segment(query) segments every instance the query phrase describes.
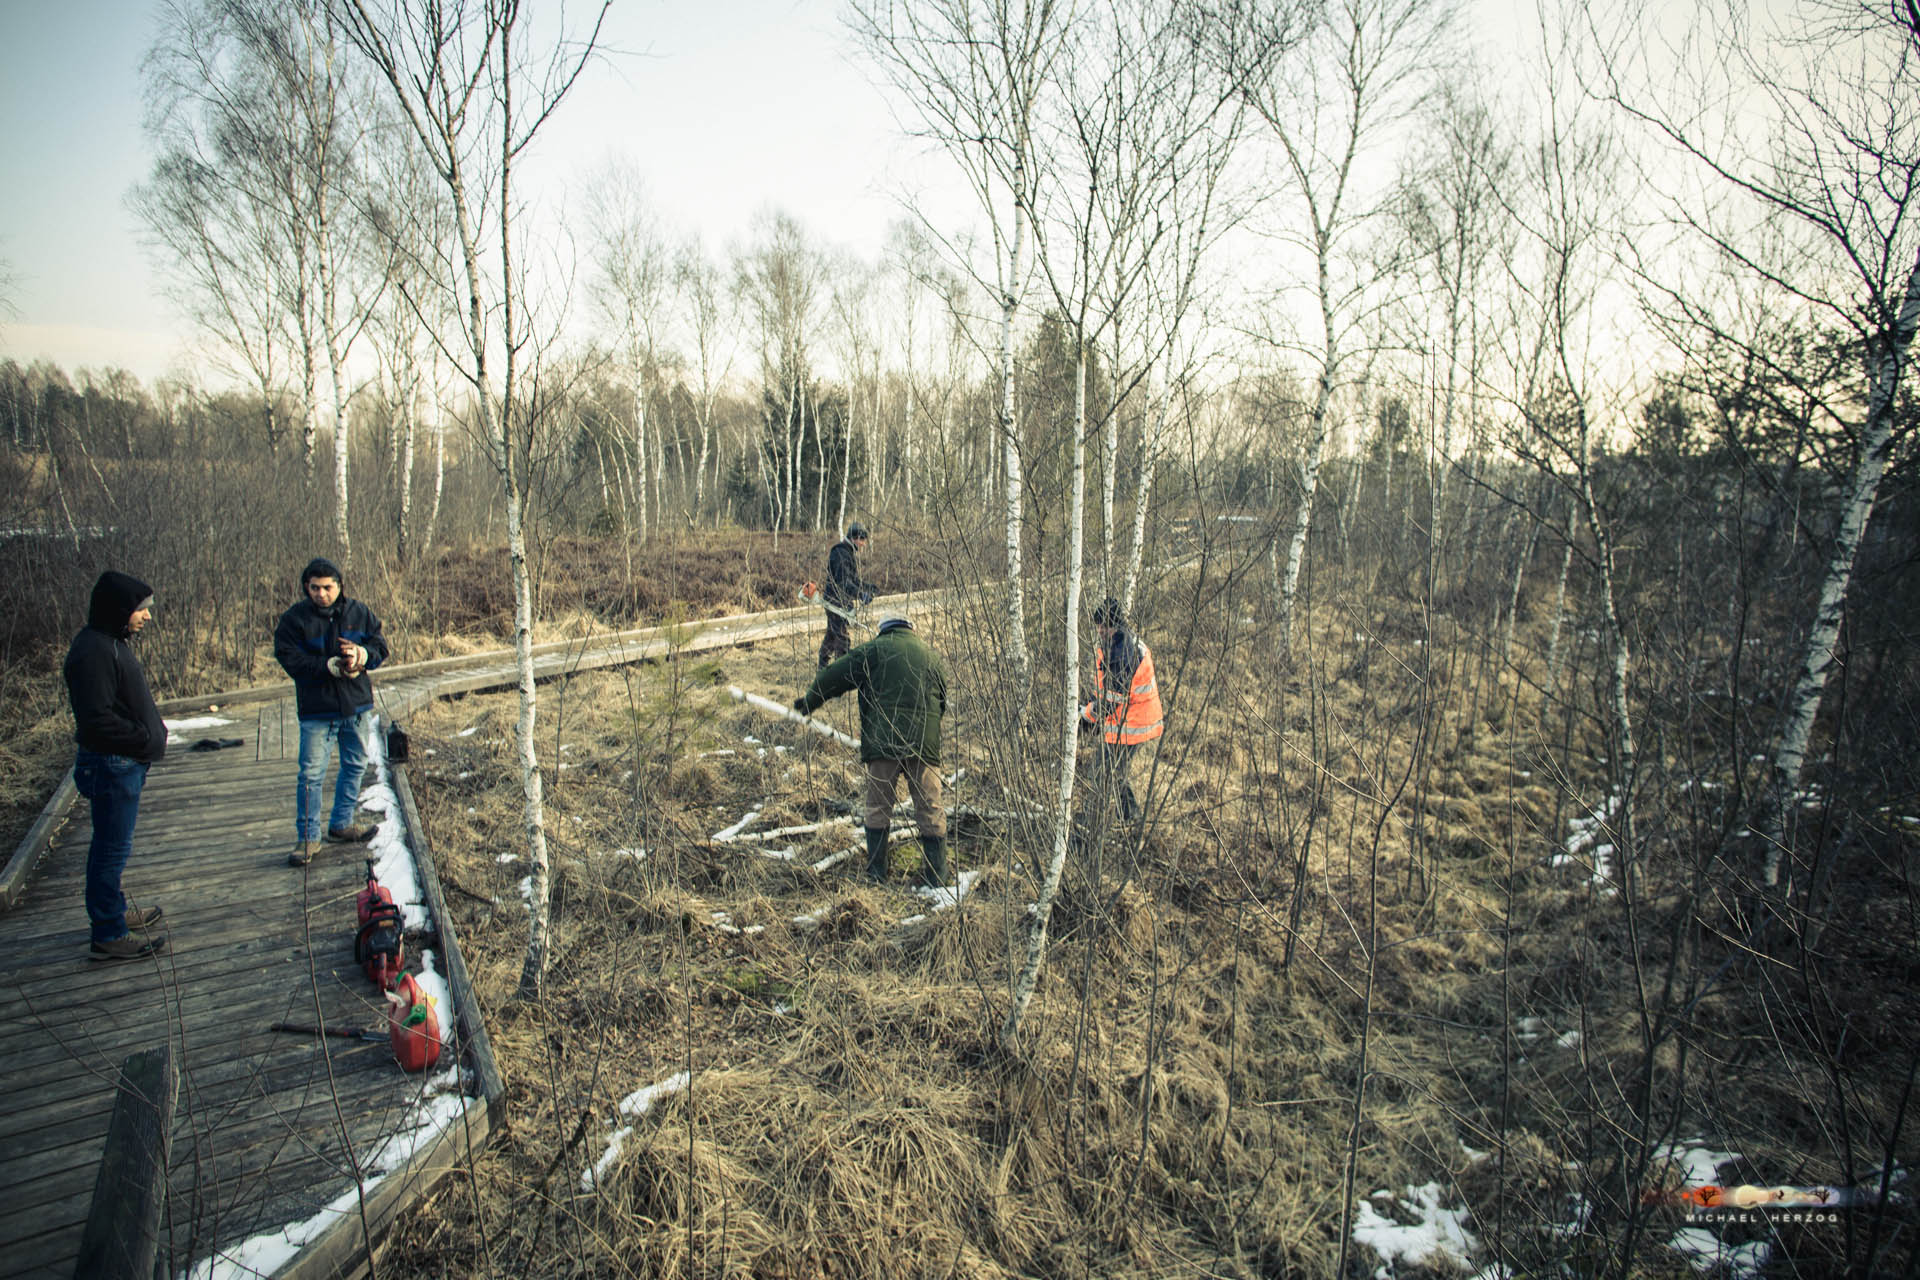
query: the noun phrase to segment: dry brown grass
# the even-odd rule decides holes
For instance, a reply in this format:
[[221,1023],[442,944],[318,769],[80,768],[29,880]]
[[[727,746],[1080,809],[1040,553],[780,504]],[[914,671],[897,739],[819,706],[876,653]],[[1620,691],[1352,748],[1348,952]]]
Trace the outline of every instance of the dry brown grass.
[[[789,701],[811,675],[817,635],[543,686],[539,734],[554,862],[554,958],[542,1001],[514,1000],[526,925],[511,694],[449,700],[414,723],[414,780],[509,1089],[510,1129],[394,1235],[381,1274],[572,1276],[1332,1276],[1350,1161],[1356,1197],[1438,1182],[1516,1267],[1601,1269],[1614,1247],[1632,1173],[1607,1163],[1643,1118],[1650,1138],[1717,1125],[1769,1181],[1838,1179],[1820,1152],[1822,1040],[1767,1035],[1794,974],[1697,985],[1740,951],[1735,911],[1670,854],[1648,867],[1636,925],[1581,869],[1548,867],[1572,815],[1604,794],[1602,735],[1588,717],[1547,726],[1527,686],[1475,681],[1472,640],[1443,619],[1430,657],[1390,609],[1359,625],[1339,601],[1316,612],[1283,692],[1257,630],[1209,626],[1191,651],[1151,634],[1170,696],[1169,734],[1134,776],[1156,816],[1137,844],[1120,832],[1072,858],[1052,922],[1056,940],[1017,1055],[995,1046],[1048,832],[1018,819],[955,825],[952,856],[981,879],[963,907],[903,925],[924,902],[859,880],[860,855],[822,873],[810,864],[858,840],[851,826],[799,839],[789,861],[709,838],[757,807],[756,829],[818,821],[857,805],[859,774],[849,752],[728,701],[727,683]],[[1021,766],[987,715],[1001,682],[986,615],[925,622],[955,674],[946,771],[968,770],[951,804],[1044,804],[1052,783],[1044,747]],[[1897,1113],[1905,1041],[1900,984],[1839,980],[1827,1007],[1849,1026],[1849,1121],[1883,1133]],[[1830,962],[1855,975],[1913,966],[1892,869],[1882,872],[1873,927],[1835,940]],[[685,1071],[693,1083],[638,1118],[618,1116],[620,1098]],[[1671,1216],[1647,1227],[1631,1274],[1663,1274]],[[1558,1235],[1574,1196],[1616,1198],[1584,1237]],[[607,625],[591,606],[557,611],[550,635]],[[580,1181],[623,1125],[633,1133],[596,1186]],[[1678,1030],[1644,1053],[1647,1001]],[[711,589],[757,600],[751,581],[722,571]],[[1659,1004],[1665,964],[1679,955],[1675,995]],[[895,847],[896,882],[915,864],[912,842]],[[826,712],[844,730],[856,720],[850,698]],[[1671,945],[1701,920],[1696,951]],[[1058,696],[1042,670],[1035,706]],[[1795,1257],[1832,1259],[1816,1239]]]

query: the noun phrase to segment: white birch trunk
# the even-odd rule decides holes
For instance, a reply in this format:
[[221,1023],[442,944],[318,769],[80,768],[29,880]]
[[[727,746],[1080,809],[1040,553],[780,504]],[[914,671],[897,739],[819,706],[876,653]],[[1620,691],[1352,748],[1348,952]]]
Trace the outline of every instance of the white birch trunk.
[[1824,690],[1836,662],[1834,649],[1843,619],[1852,569],[1892,448],[1895,399],[1907,355],[1920,322],[1920,261],[1917,257],[1893,328],[1869,355],[1869,401],[1860,446],[1800,667],[1787,703],[1774,753],[1763,827],[1767,848],[1763,874],[1768,885],[1777,884],[1785,846],[1785,819],[1801,787],[1808,747]]
[[1143,568],[1145,530],[1159,448],[1173,392],[1170,386],[1162,394],[1152,414],[1142,419],[1141,472],[1134,502],[1131,546],[1124,582],[1122,601],[1123,613],[1131,619],[1133,614],[1138,582]]
[[847,419],[844,434],[843,464],[838,508],[835,529],[842,532],[847,526],[847,500],[851,471],[851,454],[855,431],[854,418],[854,406],[858,398],[851,386],[848,395]]
[[1329,273],[1330,246],[1324,233],[1318,236],[1317,271],[1324,345],[1313,410],[1309,418],[1312,434],[1307,457],[1302,465],[1300,502],[1289,539],[1284,573],[1281,580],[1277,634],[1280,661],[1284,666],[1290,654],[1297,593],[1328,430],[1329,405],[1338,352]]
[[[1050,912],[1063,876],[1071,834],[1079,711],[1078,695],[1079,628],[1084,572],[1085,445],[1080,423],[1076,421],[1073,449],[1073,478],[1070,504],[1065,613],[1065,646],[1060,729],[1061,760],[1051,854],[1030,923],[1026,958],[1014,980],[1008,1012],[1000,1033],[1001,1044],[1011,1052],[1017,1048],[1021,1028],[1046,958]],[[1085,391],[1084,344],[1078,360],[1076,400],[1083,416]]]
[[637,351],[631,353],[631,391],[634,403],[635,513],[634,535],[644,538],[649,526],[649,495],[645,463],[648,433],[646,376],[641,355]]
[[1541,712],[1543,723],[1558,692],[1563,656],[1563,635],[1570,574],[1574,554],[1573,533],[1570,527],[1566,534],[1561,568],[1558,577],[1548,650],[1548,668],[1545,689],[1547,697],[1543,700]]
[[1005,657],[1016,702],[1024,707],[1029,680],[1030,662],[1024,638],[1024,598],[1022,576],[1023,489],[1015,401],[1013,327],[1019,306],[1026,233],[1025,164],[1015,165],[1013,233],[1001,303],[999,425],[1004,445],[1007,578],[1008,583]]

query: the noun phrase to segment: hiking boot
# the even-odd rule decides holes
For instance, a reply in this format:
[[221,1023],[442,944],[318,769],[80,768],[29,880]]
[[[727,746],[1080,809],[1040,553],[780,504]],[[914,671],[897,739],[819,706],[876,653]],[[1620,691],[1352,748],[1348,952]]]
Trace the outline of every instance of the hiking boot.
[[920,871],[921,886],[929,888],[948,888],[948,871],[945,847],[945,837],[924,836],[920,838],[923,859]]
[[90,944],[90,958],[96,961],[118,960],[139,958],[155,954],[165,948],[167,939],[165,934],[140,937],[130,933],[122,937],[106,941],[95,941]]
[[129,905],[124,915],[126,925],[130,930],[146,930],[159,923],[163,915],[163,910],[158,906],[139,908]]
[[886,881],[888,872],[888,841],[889,829],[885,828],[876,829],[864,827],[868,859],[866,872],[868,879],[877,883]]
[[328,829],[325,840],[335,843],[350,843],[355,844],[367,842],[375,832],[376,828],[370,824]]
[[289,866],[298,867],[304,867],[310,864],[316,854],[320,851],[321,841],[300,841],[288,855],[287,860]]

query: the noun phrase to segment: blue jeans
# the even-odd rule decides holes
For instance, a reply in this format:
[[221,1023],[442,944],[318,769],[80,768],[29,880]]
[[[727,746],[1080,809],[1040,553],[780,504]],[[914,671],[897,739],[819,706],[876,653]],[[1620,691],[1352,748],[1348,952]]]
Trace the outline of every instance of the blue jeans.
[[90,801],[92,825],[85,880],[85,903],[91,926],[91,941],[106,942],[126,936],[129,931],[125,920],[126,900],[121,890],[121,876],[130,855],[141,793],[150,765],[132,758],[78,749],[75,756],[74,779],[76,790]]
[[348,719],[300,720],[299,774],[296,815],[296,840],[304,842],[320,840],[322,831],[319,813],[324,774],[336,740],[338,744],[339,766],[327,829],[345,829],[352,824],[367,756],[366,735],[373,712],[364,711]]

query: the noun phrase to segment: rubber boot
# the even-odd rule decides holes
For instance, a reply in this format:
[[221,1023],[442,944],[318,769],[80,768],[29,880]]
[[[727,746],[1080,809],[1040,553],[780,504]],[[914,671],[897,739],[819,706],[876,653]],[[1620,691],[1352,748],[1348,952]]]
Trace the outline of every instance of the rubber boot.
[[1119,809],[1123,821],[1130,823],[1137,821],[1142,814],[1133,791],[1129,784],[1123,781],[1119,784],[1118,791]]
[[948,871],[944,836],[921,835],[920,841],[923,857],[921,879],[925,887],[948,887]]
[[889,830],[885,828],[877,829],[865,827],[865,833],[868,856],[867,875],[870,880],[877,882],[885,882],[888,872],[888,840]]

